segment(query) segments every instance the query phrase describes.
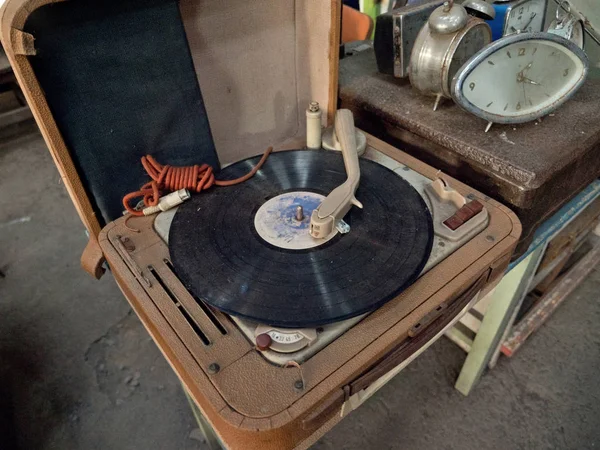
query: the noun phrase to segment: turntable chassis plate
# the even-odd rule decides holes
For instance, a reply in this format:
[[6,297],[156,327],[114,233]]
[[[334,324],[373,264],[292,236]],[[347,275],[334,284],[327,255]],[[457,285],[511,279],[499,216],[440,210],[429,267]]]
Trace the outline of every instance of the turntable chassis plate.
[[[128,230],[121,218],[107,225],[100,234],[100,244],[119,286],[194,400],[225,444],[232,448],[259,449],[306,447],[337,421],[341,407],[352,383],[400,345],[407,343],[409,329],[443,302],[450,303],[483,276],[487,282],[481,293],[488,291],[499,280],[507,265],[521,230],[519,221],[510,210],[450,177],[443,177],[463,195],[473,194],[489,210],[490,220],[488,227],[419,279],[407,290],[371,314],[343,335],[301,365],[301,369],[277,367],[263,359],[229,317],[197,303],[171,271],[167,246],[154,230],[152,217],[131,218],[128,226],[140,229],[139,233]],[[429,178],[435,178],[438,171],[367,134],[368,145]],[[122,241],[128,237],[127,248]]]

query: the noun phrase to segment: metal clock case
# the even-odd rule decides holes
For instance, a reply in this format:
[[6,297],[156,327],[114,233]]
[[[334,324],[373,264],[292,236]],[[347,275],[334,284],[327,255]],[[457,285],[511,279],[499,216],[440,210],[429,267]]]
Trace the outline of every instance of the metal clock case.
[[492,20],[495,18],[496,12],[492,4],[491,4],[485,0],[463,0],[462,5],[468,12],[470,14],[485,20]]
[[410,57],[416,37],[423,26],[427,21],[433,10],[442,5],[445,0],[436,0],[423,3],[408,5],[378,16],[374,40],[374,49],[379,72],[392,75],[398,78],[407,78]]
[[496,11],[496,17],[488,22],[492,30],[492,39],[496,40],[504,36],[520,32],[541,32],[544,28],[546,9],[547,11],[547,0],[512,0],[506,1],[500,0],[496,0],[493,5]]
[[507,36],[493,43],[468,61],[455,76],[452,85],[452,97],[462,108],[489,122],[486,131],[495,123],[511,124],[531,121],[548,114],[556,109],[570,98],[585,81],[588,71],[588,60],[582,49],[565,39],[550,33],[528,33]]
[[491,32],[489,27],[483,20],[468,15],[464,8],[451,2],[446,2],[432,13],[428,21],[419,32],[412,51],[409,69],[409,77],[412,86],[423,94],[435,96],[436,100],[433,109],[436,110],[441,98],[451,98],[450,85],[454,75],[462,65],[491,41]]
[[583,25],[583,29],[586,36],[592,39],[596,44],[600,45],[600,8],[598,8],[598,0],[554,0],[554,2],[559,8],[572,15]]

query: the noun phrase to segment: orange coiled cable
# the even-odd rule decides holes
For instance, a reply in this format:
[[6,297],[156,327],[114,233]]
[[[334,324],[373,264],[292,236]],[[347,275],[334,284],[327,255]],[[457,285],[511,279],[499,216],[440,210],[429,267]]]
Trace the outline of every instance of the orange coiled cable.
[[186,189],[198,193],[209,188],[214,185],[219,186],[231,186],[244,182],[253,176],[262,166],[274,148],[269,147],[255,167],[247,174],[237,179],[224,181],[215,179],[212,167],[207,164],[181,167],[159,164],[150,154],[141,158],[142,165],[152,180],[144,185],[137,191],[129,193],[123,197],[123,205],[128,212],[136,217],[145,215],[141,210],[137,210],[130,206],[130,201],[143,196],[144,206],[154,206],[158,204],[161,192],[173,192],[182,189]]

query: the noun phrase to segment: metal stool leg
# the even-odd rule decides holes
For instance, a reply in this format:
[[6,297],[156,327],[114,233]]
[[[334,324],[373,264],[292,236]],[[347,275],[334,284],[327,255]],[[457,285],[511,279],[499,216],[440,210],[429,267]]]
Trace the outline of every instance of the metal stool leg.
[[483,318],[481,326],[476,335],[456,383],[455,388],[464,395],[468,395],[479,379],[484,369],[493,358],[498,351],[503,337],[511,327],[521,304],[527,292],[530,283],[545,251],[545,244],[535,250],[516,266],[506,274],[492,293],[493,297]]

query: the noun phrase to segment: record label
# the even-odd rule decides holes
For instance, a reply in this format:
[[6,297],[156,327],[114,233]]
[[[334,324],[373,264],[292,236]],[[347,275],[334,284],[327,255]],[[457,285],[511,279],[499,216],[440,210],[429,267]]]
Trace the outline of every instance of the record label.
[[[311,217],[313,210],[317,209],[325,197],[316,193],[304,191],[294,191],[279,195],[266,201],[258,210],[255,216],[254,225],[259,236],[267,242],[276,247],[292,250],[302,250],[317,247],[327,242],[337,234],[337,229],[324,239],[317,239],[311,236],[309,232]],[[298,208],[301,208],[300,218],[298,216]]]

